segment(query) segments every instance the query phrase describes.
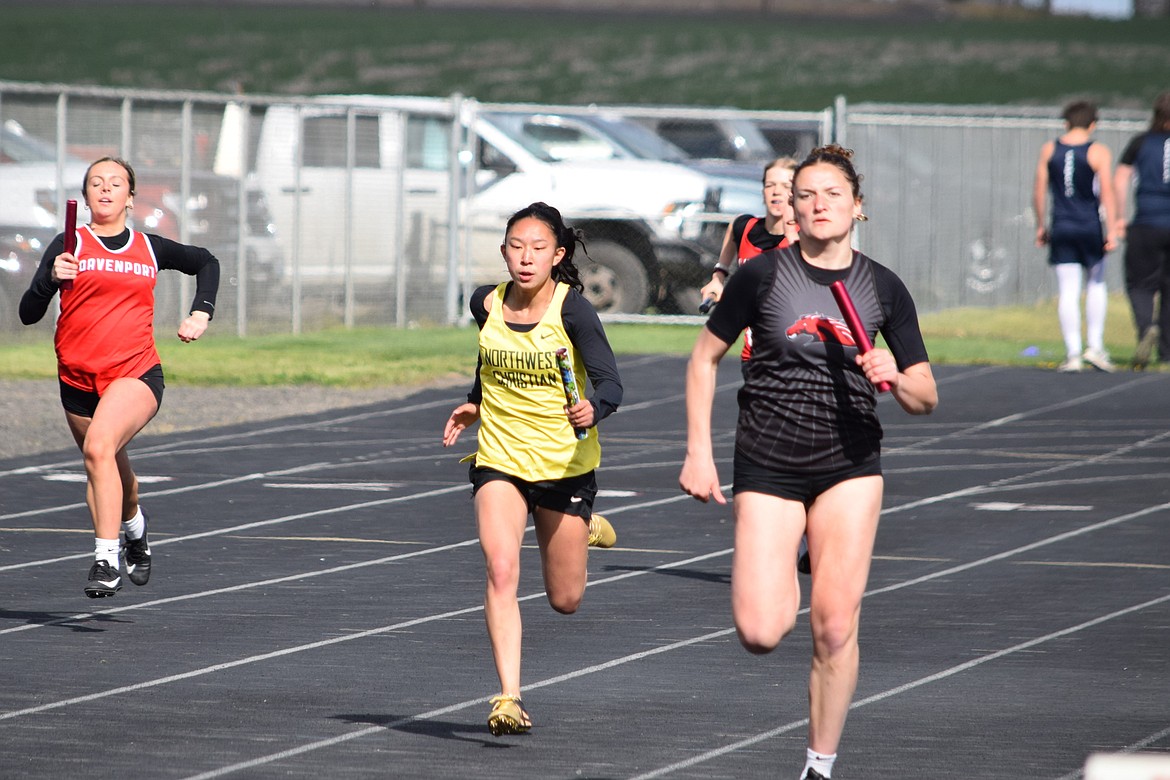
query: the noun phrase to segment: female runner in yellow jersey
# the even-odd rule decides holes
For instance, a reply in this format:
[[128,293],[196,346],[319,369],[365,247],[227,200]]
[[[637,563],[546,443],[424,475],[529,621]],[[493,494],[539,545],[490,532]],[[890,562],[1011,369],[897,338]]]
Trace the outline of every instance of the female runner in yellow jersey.
[[[606,520],[592,511],[600,453],[596,425],[619,406],[623,391],[614,356],[596,313],[584,296],[573,258],[581,234],[566,226],[558,210],[544,203],[534,203],[510,217],[501,250],[511,281],[477,289],[469,306],[480,328],[478,373],[467,403],[455,408],[445,426],[443,445],[454,445],[462,431],[479,419],[478,446],[470,471],[479,536],[487,571],[485,616],[502,693],[493,698],[488,728],[496,735],[528,732],[532,724],[520,697],[521,638],[522,630],[518,596],[521,545],[529,513],[533,516],[548,601],[558,613],[575,613],[585,592],[588,546],[610,547],[617,538]],[[568,407],[555,355],[566,347],[580,388],[592,384],[593,396]]]

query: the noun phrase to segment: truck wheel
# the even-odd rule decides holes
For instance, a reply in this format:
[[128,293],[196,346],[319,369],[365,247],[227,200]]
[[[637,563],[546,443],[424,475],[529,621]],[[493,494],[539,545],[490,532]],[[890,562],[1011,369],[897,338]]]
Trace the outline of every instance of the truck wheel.
[[636,255],[624,246],[612,241],[596,241],[588,244],[588,259],[576,263],[584,289],[585,296],[599,313],[641,313],[649,303],[649,284],[646,270]]
[[673,289],[671,297],[678,314],[689,315],[699,315],[699,307],[702,302],[702,298],[699,287],[684,287]]

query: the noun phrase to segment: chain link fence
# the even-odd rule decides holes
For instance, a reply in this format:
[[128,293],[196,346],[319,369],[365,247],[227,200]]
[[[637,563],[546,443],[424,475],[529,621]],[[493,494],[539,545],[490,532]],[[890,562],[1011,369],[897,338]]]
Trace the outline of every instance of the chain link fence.
[[[136,228],[209,248],[222,262],[216,329],[241,335],[304,332],[330,327],[406,326],[465,322],[465,301],[472,287],[505,277],[499,250],[506,215],[534,200],[548,200],[585,232],[588,257],[579,263],[589,296],[609,320],[696,313],[697,289],[708,277],[726,223],[736,212],[760,212],[763,163],[781,154],[798,156],[832,138],[856,150],[870,219],[858,234],[859,247],[903,276],[923,313],[954,307],[1031,303],[1054,294],[1044,252],[1032,246],[1031,181],[1039,146],[1062,130],[1058,110],[838,104],[818,112],[767,112],[640,106],[589,107],[481,104],[472,99],[369,96],[305,97],[181,93],[0,82],[0,331],[19,328],[16,305],[49,240],[60,231],[65,199],[79,197],[86,164],[106,154],[131,160],[138,177],[132,220]],[[160,274],[156,291],[159,328],[170,328],[183,317],[193,292],[192,280],[180,274]],[[1145,127],[1143,115],[1105,114],[1096,135],[1118,154],[1127,138]],[[1120,263],[1111,261],[1110,280],[1118,284]],[[665,136],[673,153],[653,148]]]

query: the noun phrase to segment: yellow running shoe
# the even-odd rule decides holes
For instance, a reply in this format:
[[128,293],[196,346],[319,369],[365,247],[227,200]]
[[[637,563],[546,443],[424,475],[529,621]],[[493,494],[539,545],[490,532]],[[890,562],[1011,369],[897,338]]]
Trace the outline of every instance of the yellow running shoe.
[[519,696],[501,694],[491,698],[492,710],[488,719],[488,726],[492,736],[527,733],[531,728],[532,724]]
[[617,539],[615,530],[607,519],[600,515],[595,513],[589,521],[589,529],[588,544],[590,547],[609,548],[613,547],[616,543]]

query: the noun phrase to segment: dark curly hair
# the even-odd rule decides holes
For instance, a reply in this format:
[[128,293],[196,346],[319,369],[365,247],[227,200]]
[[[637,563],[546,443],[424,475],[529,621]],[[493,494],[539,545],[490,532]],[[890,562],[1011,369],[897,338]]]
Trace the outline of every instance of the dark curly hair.
[[580,293],[584,293],[584,286],[580,279],[578,270],[573,261],[577,244],[585,251],[585,245],[582,231],[566,225],[558,209],[543,202],[535,202],[514,213],[507,221],[505,236],[509,233],[514,225],[519,221],[526,218],[535,218],[549,227],[556,239],[557,247],[565,249],[562,261],[553,267],[551,277],[555,282],[564,282]]

